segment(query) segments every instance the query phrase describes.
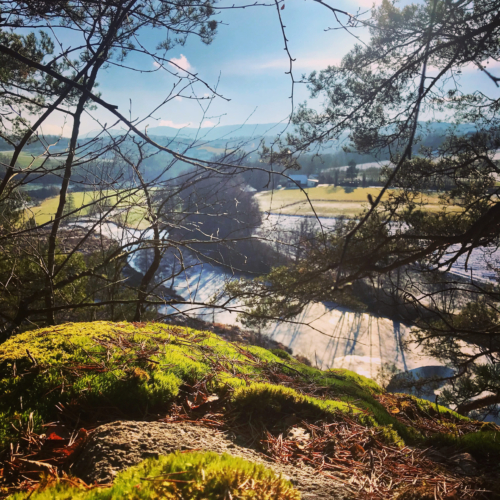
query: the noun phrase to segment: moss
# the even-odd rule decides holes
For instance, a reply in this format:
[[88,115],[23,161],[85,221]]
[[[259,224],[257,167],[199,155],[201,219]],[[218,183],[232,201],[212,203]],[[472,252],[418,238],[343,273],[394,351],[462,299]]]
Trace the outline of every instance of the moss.
[[419,442],[422,438],[419,432],[412,427],[408,427],[401,423],[387,411],[381,403],[374,397],[385,392],[377,383],[370,379],[345,369],[333,369],[324,371],[295,362],[295,364],[289,363],[292,367],[300,372],[311,381],[321,386],[326,386],[335,395],[350,406],[354,406],[360,410],[366,410],[371,414],[370,421],[365,424],[370,425],[391,426],[399,435],[399,439],[408,444]]
[[382,394],[384,391],[384,389],[378,385],[375,381],[351,371],[344,369],[331,369],[326,372],[327,376],[330,375],[338,378],[352,384],[356,384],[360,388],[372,394]]
[[[225,341],[213,333],[153,323],[139,325],[101,321],[90,323],[74,323],[25,332],[14,337],[0,346],[0,447],[19,437],[11,424],[19,428],[25,426],[31,411],[37,433],[42,423],[58,418],[56,405],[73,406],[89,420],[99,415],[109,419],[114,414],[131,418],[142,418],[146,411],[162,411],[178,400],[180,388],[194,386],[202,380],[208,390],[225,397],[232,395],[232,406],[249,414],[279,420],[294,414],[314,419],[331,418],[337,411],[353,413],[365,425],[388,429],[386,438],[394,442],[416,443],[423,439],[418,431],[401,423],[376,399],[383,391],[374,381],[347,370],[335,369],[324,371],[302,364],[282,350],[269,351],[257,346],[246,347]],[[293,389],[278,385],[281,375],[292,376],[299,386],[316,386],[321,392],[322,398],[306,396]],[[436,405],[414,398],[421,411],[434,415]],[[464,418],[440,406],[440,412]]]
[[360,410],[342,401],[322,400],[301,394],[291,388],[263,383],[254,383],[249,386],[236,389],[232,397],[233,407],[243,415],[245,419],[264,419],[267,424],[278,423],[288,416],[295,415],[300,418],[307,419],[333,418],[338,412],[359,414]]
[[[247,356],[243,351],[210,333],[149,323],[144,329],[128,323],[95,322],[70,324],[26,332],[19,334],[0,346],[0,413],[3,417],[0,426],[0,447],[19,437],[10,423],[23,423],[32,411],[38,432],[41,424],[57,417],[56,404],[77,405],[79,413],[82,409],[89,415],[107,407],[110,413],[117,410],[133,418],[141,417],[147,408],[166,407],[176,399],[181,384],[192,384],[209,375],[212,369],[210,357],[216,357],[221,363],[225,359],[234,364],[233,386],[237,385],[237,374],[256,372],[251,352]],[[215,381],[214,386],[222,386]]]
[[214,385],[214,390],[219,391],[225,394],[229,392],[232,389],[236,389],[241,387],[245,387],[248,385],[244,379],[233,376],[229,373],[223,372],[217,375],[216,382]]
[[454,411],[441,405],[437,405],[426,400],[417,397],[412,395],[405,395],[406,397],[410,397],[416,404],[419,409],[420,410],[432,416],[435,416],[439,414],[444,415],[448,417],[452,417],[457,420],[462,421],[471,421],[468,417],[461,415]]
[[[391,426],[405,441],[414,438],[407,428],[392,417],[374,397],[382,390],[373,381],[347,370],[332,370],[325,372],[300,363],[281,350],[270,351],[256,346],[244,348],[225,341],[211,332],[204,332],[158,324],[148,324],[140,327],[127,323],[100,322],[76,323],[26,332],[14,337],[0,347],[0,412],[3,422],[0,426],[0,445],[18,437],[10,424],[18,423],[18,429],[33,411],[37,431],[42,423],[57,417],[56,407],[57,403],[78,405],[78,411],[84,409],[89,417],[106,407],[111,413],[114,409],[133,418],[140,418],[145,411],[167,407],[177,399],[181,384],[193,385],[205,378],[210,389],[224,395],[234,390],[233,403],[238,408],[247,408],[251,413],[260,412],[265,419],[270,416],[260,411],[268,406],[273,409],[276,420],[295,413],[314,418],[330,416],[339,411],[355,413],[367,420],[366,425]],[[285,374],[296,377],[299,372],[303,380],[328,389],[325,400],[302,395],[292,389],[263,383],[268,381],[262,374],[262,366],[280,363],[279,370]],[[214,364],[225,368],[212,373]],[[13,377],[14,365],[21,376]],[[33,367],[32,359],[36,360],[38,367]],[[286,367],[281,361],[286,357]]]
[[156,459],[149,459],[136,466],[119,473],[112,488],[84,490],[58,483],[47,488],[42,488],[33,494],[15,494],[13,500],[31,499],[36,500],[63,499],[70,498],[80,500],[108,500],[122,498],[132,498],[136,500],[158,498],[170,499],[213,500],[224,498],[254,499],[265,500],[277,499],[284,500],[300,500],[300,494],[289,482],[277,476],[270,470],[261,465],[224,454],[192,452],[188,453],[176,453]]
[[391,424],[386,426],[376,426],[377,437],[383,442],[390,445],[394,445],[400,448],[404,447],[405,443],[398,433]]
[[101,321],[92,323],[75,323],[25,332],[14,337],[0,346],[0,414],[4,417],[0,427],[0,447],[20,437],[9,423],[24,422],[32,411],[36,423],[35,432],[39,432],[41,423],[53,420],[58,416],[56,405],[76,406],[75,410],[92,420],[96,414],[108,419],[118,413],[129,418],[141,418],[147,410],[163,410],[176,400],[182,385],[192,386],[204,379],[208,389],[223,395],[252,383],[268,380],[262,373],[266,367],[282,360],[274,354],[260,347],[243,347],[223,340],[213,333],[152,323],[138,326],[130,323],[113,323]]
[[272,362],[280,361],[279,356],[278,356],[271,351],[268,350],[264,348],[257,346],[248,346],[248,351],[250,352],[260,359],[261,361]]
[[277,348],[275,349],[271,349],[270,352],[271,352],[276,356],[281,359],[286,360],[291,360],[293,359],[291,355],[289,353],[282,349]]
[[479,431],[459,436],[454,433],[440,433],[429,437],[426,441],[427,445],[440,446],[451,446],[460,450],[465,451],[470,453],[479,459],[485,458],[500,459],[500,431]]

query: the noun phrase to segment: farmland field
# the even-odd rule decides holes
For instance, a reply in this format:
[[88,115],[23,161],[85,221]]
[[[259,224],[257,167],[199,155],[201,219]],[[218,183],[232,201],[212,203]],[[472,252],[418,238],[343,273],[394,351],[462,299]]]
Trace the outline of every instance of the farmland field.
[[[22,152],[19,156],[15,166],[24,169],[29,167],[34,168],[39,167],[46,160],[45,166],[53,168],[57,163],[61,164],[64,162],[64,158],[55,158],[48,160],[44,157],[36,153]],[[13,151],[0,151],[0,157],[3,156],[9,159],[12,157]]]
[[[149,222],[144,219],[145,215],[144,200],[142,196],[134,193],[121,200],[108,218],[127,226],[142,229],[149,227]],[[27,217],[34,217],[38,225],[48,222],[53,219],[58,207],[59,197],[56,196],[43,201],[40,205],[26,209],[26,213]],[[98,192],[86,191],[88,192],[75,192],[71,193],[73,200],[74,208],[76,209],[88,204],[97,199],[106,198],[101,204],[111,206],[116,204],[119,193],[114,194],[112,191]],[[81,216],[87,216],[91,207],[86,207],[74,215]]]
[[[308,188],[304,190],[310,199],[318,216],[334,217],[339,216],[355,216],[368,207],[367,197],[369,193],[374,199],[380,193],[381,187],[347,189],[342,187],[326,186],[320,186],[315,188]],[[284,189],[286,190],[269,191],[256,194],[261,212],[279,213],[289,215],[315,215],[304,193],[298,189]],[[442,208],[437,195],[423,195],[424,209],[431,211],[437,211]],[[459,208],[447,207],[451,210]],[[383,198],[387,199],[388,193]]]

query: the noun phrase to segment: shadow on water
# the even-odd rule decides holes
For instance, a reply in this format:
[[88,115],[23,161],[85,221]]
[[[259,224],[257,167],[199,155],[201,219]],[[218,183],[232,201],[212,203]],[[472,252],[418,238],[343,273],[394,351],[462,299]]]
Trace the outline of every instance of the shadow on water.
[[393,328],[395,341],[396,351],[396,357],[394,361],[395,363],[402,362],[405,371],[409,370],[408,369],[406,362],[404,350],[402,340],[401,327],[401,323],[398,321],[393,321]]
[[[277,322],[269,325],[262,330],[263,334],[291,349],[293,353],[304,356],[321,369],[338,368],[346,368],[371,377],[375,376],[381,363],[395,363],[399,368],[406,369],[415,367],[413,357],[403,352],[402,341],[406,330],[405,325],[391,319],[351,310],[331,302],[309,304],[300,315],[294,319],[295,323]],[[203,302],[208,300],[223,287],[225,281],[235,278],[217,267],[200,263],[193,258],[188,268],[177,277],[172,289],[189,301]],[[186,304],[178,309],[200,317],[204,320],[229,324],[238,324],[237,314],[226,311],[216,311],[193,304]]]
[[354,355],[361,329],[361,325],[363,317],[361,313],[355,311],[348,333],[348,340],[345,346],[344,355]]
[[[334,337],[329,341],[325,349],[325,356],[327,360],[327,364],[330,366],[334,366],[335,359],[336,359],[340,344],[341,339],[341,335],[344,330],[344,325],[346,321],[346,313],[344,310],[341,314],[337,321],[335,326],[333,332]],[[329,357],[328,355],[329,351],[333,351]],[[332,323],[334,318],[329,322]]]

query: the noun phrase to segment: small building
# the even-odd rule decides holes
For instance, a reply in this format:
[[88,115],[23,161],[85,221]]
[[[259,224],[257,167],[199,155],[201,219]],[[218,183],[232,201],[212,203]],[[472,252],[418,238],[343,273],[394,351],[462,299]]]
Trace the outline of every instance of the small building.
[[318,183],[318,179],[309,178],[305,175],[289,175],[291,180],[287,180],[286,187],[291,188],[306,188],[317,187]]
[[287,181],[287,187],[296,188],[301,187],[303,188],[308,187],[308,180],[306,175],[290,175],[290,180]]

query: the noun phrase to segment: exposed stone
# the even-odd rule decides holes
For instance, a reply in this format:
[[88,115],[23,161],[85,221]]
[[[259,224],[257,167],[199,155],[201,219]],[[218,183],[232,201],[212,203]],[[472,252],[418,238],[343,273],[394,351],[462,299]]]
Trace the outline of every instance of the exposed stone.
[[450,461],[456,464],[466,475],[473,476],[478,474],[477,467],[477,462],[471,454],[467,453],[462,453],[452,456],[450,459]]
[[139,422],[122,421],[104,425],[96,429],[90,436],[85,446],[76,458],[71,468],[72,473],[90,483],[111,483],[118,471],[136,464],[149,457],[156,458],[160,455],[166,455],[177,450],[200,450],[226,453],[259,463],[290,479],[296,488],[300,490],[304,500],[344,500],[356,498],[355,493],[344,484],[322,475],[306,465],[299,467],[271,462],[263,455],[254,450],[237,445],[237,438],[213,429],[185,423]]

